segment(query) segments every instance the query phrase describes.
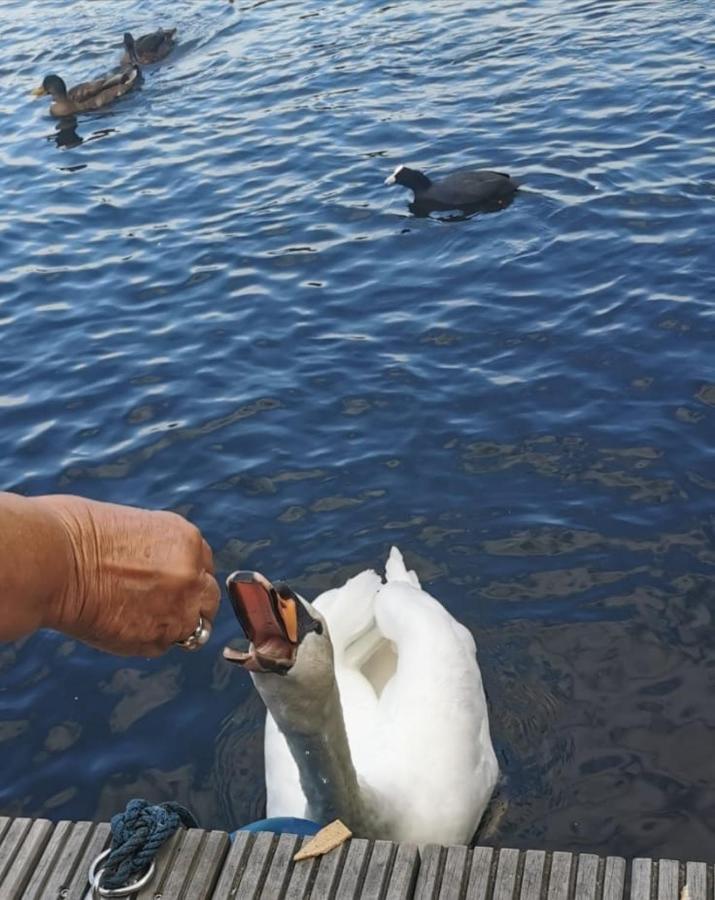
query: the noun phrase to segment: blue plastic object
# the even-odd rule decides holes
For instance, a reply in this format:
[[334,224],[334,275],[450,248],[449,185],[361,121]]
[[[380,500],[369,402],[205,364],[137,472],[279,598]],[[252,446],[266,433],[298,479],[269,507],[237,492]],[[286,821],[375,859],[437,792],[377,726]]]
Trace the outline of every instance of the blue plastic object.
[[290,817],[274,817],[255,821],[243,826],[231,834],[232,840],[237,833],[242,831],[255,832],[263,831],[281,834],[285,833],[296,834],[302,836],[311,836],[315,834],[320,830],[321,826],[314,822],[306,819]]

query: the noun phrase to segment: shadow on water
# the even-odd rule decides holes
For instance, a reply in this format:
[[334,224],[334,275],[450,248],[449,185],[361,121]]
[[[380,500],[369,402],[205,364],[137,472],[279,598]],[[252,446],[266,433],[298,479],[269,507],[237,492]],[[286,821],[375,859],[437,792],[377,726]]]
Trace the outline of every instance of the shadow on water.
[[450,215],[432,216],[442,222],[454,222],[465,221],[472,218],[476,215],[500,212],[511,206],[516,198],[516,194],[502,199],[459,207],[446,209],[443,205],[427,202],[423,200],[413,201],[408,204],[409,211],[417,218],[426,218],[437,212],[447,212],[454,210]]

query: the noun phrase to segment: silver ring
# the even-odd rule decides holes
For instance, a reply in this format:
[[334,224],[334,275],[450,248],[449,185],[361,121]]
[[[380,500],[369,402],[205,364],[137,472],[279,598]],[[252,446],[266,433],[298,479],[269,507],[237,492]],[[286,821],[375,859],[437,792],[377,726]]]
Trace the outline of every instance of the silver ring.
[[186,639],[175,642],[176,646],[188,651],[192,651],[197,650],[207,643],[211,635],[212,628],[211,624],[200,615],[198,624],[194,631]]

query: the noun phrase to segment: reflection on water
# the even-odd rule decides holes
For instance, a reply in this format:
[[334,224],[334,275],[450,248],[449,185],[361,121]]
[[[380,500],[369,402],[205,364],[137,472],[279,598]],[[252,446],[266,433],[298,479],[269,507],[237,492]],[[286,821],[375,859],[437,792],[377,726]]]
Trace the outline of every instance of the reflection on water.
[[[245,567],[287,580],[308,598],[383,560],[391,542],[400,546],[426,585],[475,634],[504,778],[483,839],[499,844],[714,859],[712,614],[715,603],[713,275],[712,32],[714,9],[707,0],[522,6],[445,0],[436,8],[413,2],[325,6],[312,0],[171,5],[181,43],[136,92],[106,112],[56,122],[25,96],[41,71],[59,70],[75,83],[113,65],[128,24],[140,34],[167,20],[164,3],[75,4],[77,18],[42,0],[31,5],[8,0],[0,6],[5,74],[0,252],[5,263],[0,292],[2,486],[29,493],[62,490],[120,502],[175,509],[198,523],[216,551],[219,574]],[[153,661],[114,659],[48,632],[0,649],[0,813],[106,819],[136,795],[186,803],[207,827],[230,828],[263,814],[262,707],[247,677],[223,663],[219,648],[237,633],[227,606],[205,651]],[[523,190],[499,215],[412,215],[406,197],[383,186],[385,170],[402,158],[439,172],[466,166],[503,168],[522,180]]]

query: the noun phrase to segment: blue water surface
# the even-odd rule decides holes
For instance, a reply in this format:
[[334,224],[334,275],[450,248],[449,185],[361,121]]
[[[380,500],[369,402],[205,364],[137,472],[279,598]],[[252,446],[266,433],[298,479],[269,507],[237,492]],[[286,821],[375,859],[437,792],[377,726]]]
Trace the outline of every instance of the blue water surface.
[[[286,580],[309,598],[365,567],[380,567],[392,542],[399,545],[426,585],[476,636],[504,780],[483,839],[503,845],[715,859],[715,656],[712,643],[715,602],[715,150],[715,8],[710,0],[374,2],[137,0],[113,3],[2,0],[0,7],[0,193],[0,423],[0,487],[28,494],[59,491],[180,512],[199,525],[213,547],[220,573],[246,566]],[[0,650],[0,813],[53,818],[108,818],[134,796],[181,801],[208,827],[230,829],[263,815],[262,708],[246,674],[222,662],[220,649],[240,632],[226,603],[209,646],[197,656],[174,651],[158,661],[113,658],[47,631]],[[74,83],[117,63],[123,31],[141,32],[176,25],[181,43],[165,64],[146,71],[143,89],[112,107],[60,128],[30,91],[52,70]],[[510,171],[525,185],[509,209],[490,215],[413,217],[406,192],[382,182],[401,161],[435,174],[470,165]]]

